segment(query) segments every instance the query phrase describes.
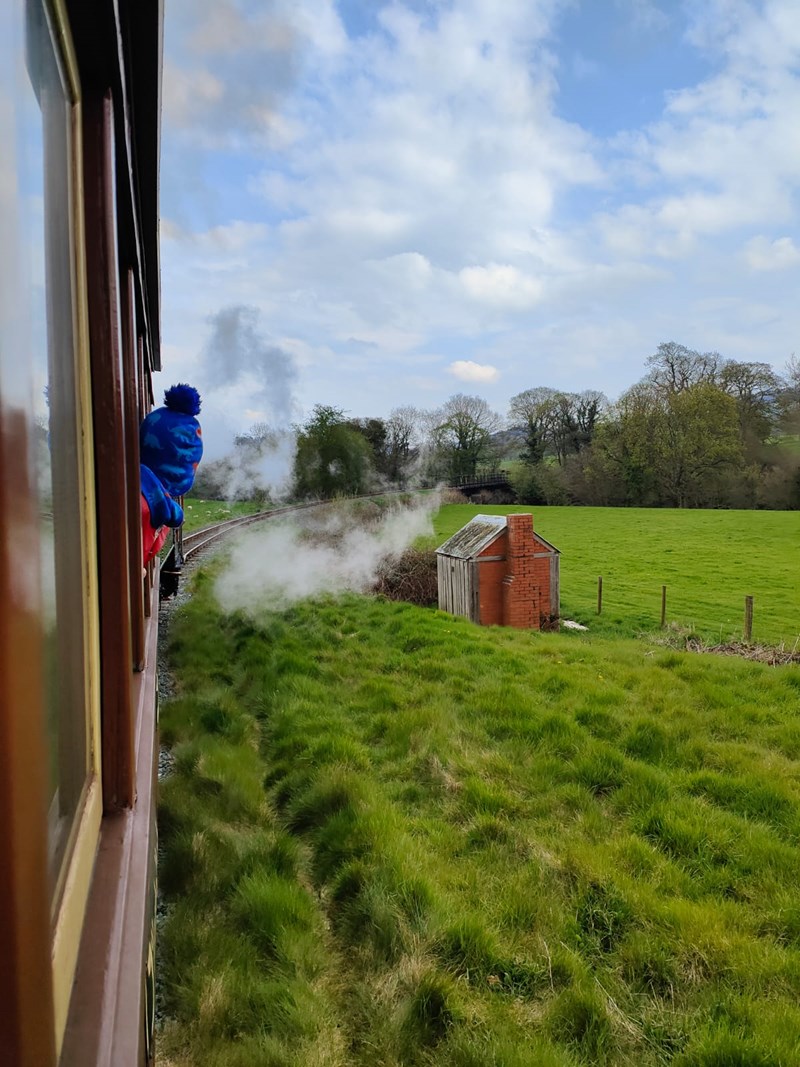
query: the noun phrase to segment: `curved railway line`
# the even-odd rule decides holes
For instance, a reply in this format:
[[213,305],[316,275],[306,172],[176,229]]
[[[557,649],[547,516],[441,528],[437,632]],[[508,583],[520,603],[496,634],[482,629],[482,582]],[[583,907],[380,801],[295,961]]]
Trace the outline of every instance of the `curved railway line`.
[[[187,561],[218,540],[240,528],[276,517],[300,511],[331,506],[332,500],[308,502],[281,507],[223,521],[186,534],[177,530],[174,545],[183,563]],[[433,488],[414,490],[390,490],[375,494],[345,498],[349,501],[368,500],[377,500],[387,496],[400,495],[411,492],[414,496],[437,491]]]
[[317,507],[328,506],[330,502],[323,501],[288,506],[226,520],[180,536],[177,541],[182,559],[186,561],[199,553],[208,546],[240,528],[285,514]]

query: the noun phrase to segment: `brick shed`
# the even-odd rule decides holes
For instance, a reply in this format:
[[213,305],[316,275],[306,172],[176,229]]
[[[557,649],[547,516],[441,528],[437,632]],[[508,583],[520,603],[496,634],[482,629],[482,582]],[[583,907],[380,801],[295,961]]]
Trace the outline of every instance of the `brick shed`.
[[532,513],[506,515],[478,515],[437,549],[438,594],[440,608],[483,625],[500,625],[537,629],[549,626],[559,615],[559,551],[534,531]]

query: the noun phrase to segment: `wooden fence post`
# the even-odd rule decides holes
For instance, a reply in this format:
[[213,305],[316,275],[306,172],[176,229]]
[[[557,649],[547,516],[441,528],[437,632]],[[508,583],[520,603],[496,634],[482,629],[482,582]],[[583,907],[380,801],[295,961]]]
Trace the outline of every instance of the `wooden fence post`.
[[744,629],[744,638],[745,642],[750,642],[752,638],[753,608],[753,596],[745,596]]
[[603,580],[601,575],[598,579],[597,604],[597,615],[601,614],[602,608],[602,586]]
[[662,630],[665,626],[666,616],[666,609],[667,589],[666,585],[662,585],[661,604],[661,623],[660,623]]

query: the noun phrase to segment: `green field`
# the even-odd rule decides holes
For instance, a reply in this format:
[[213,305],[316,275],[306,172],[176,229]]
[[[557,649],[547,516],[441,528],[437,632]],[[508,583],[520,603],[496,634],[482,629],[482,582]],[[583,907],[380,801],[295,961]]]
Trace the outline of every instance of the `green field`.
[[160,881],[168,914],[160,935],[163,1028],[159,1056],[166,1067],[590,1067],[601,1065],[701,1067],[792,1067],[800,1061],[800,670],[684,653],[629,639],[482,629],[437,611],[357,596],[309,603],[258,619],[220,615],[212,596],[212,574],[199,571],[193,598],[172,623],[170,653],[178,695],[162,709],[162,737],[173,753],[174,771],[162,787]]
[[[479,512],[533,511],[536,530],[560,550],[562,615],[590,626],[593,632],[632,635],[660,624],[661,586],[667,585],[667,620],[689,628],[711,642],[741,637],[746,594],[754,597],[753,641],[792,646],[800,635],[800,512],[542,507],[509,507],[445,505],[434,521],[437,545]],[[598,575],[603,577],[603,615],[596,616]]]

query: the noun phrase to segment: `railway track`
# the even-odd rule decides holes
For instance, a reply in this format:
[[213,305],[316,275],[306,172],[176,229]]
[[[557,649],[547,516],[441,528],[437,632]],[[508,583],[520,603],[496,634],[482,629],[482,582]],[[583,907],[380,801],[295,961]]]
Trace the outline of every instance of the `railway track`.
[[184,534],[178,539],[180,553],[184,561],[189,559],[198,554],[204,549],[237,529],[282,515],[312,508],[327,506],[327,502],[311,502],[283,507],[235,518],[214,524],[188,534]]
[[[177,551],[184,562],[197,555],[205,548],[237,529],[283,515],[310,509],[327,507],[331,506],[332,501],[314,501],[294,505],[290,505],[231,519],[205,527],[190,534],[181,534],[176,540]],[[347,498],[349,500],[367,500],[405,493],[409,490],[388,490],[381,493]],[[417,493],[436,492],[434,488],[413,491]]]

